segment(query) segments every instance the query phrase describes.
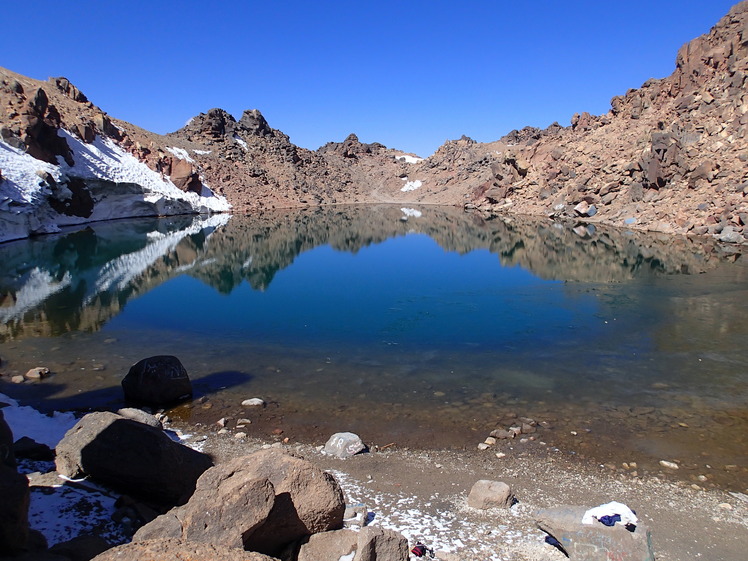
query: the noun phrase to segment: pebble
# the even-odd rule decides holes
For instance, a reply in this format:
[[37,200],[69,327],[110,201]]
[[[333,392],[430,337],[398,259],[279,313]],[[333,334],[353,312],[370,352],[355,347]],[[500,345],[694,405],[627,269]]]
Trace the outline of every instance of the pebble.
[[485,450],[489,448],[489,445],[484,442],[478,444],[478,449],[481,450]]
[[224,417],[215,422],[215,423],[221,427],[225,427],[226,423],[226,418]]
[[250,424],[253,422],[249,419],[245,418],[240,418],[237,422],[237,426]]
[[238,432],[234,434],[234,437],[238,439],[243,439],[247,437],[247,434],[244,432]]
[[33,380],[39,380],[48,377],[50,374],[50,370],[45,367],[37,367],[29,370],[24,376],[26,379]]
[[732,510],[733,508],[731,504],[727,503],[720,503],[718,506],[723,509],[728,510]]
[[23,375],[16,375],[11,378],[11,382],[17,384],[23,383],[25,380],[25,379]]
[[485,439],[484,443],[490,446],[491,445],[495,445],[497,441],[498,440],[494,437],[490,436]]
[[676,470],[680,468],[679,467],[677,463],[671,461],[665,460],[660,460],[659,464],[664,467],[670,469]]
[[217,434],[228,434],[229,432],[229,430],[225,428],[223,428],[219,430]]
[[259,398],[252,398],[242,401],[241,405],[247,407],[263,406],[265,405],[265,401]]
[[502,458],[506,457],[506,454],[502,452],[497,452],[496,455],[497,458]]

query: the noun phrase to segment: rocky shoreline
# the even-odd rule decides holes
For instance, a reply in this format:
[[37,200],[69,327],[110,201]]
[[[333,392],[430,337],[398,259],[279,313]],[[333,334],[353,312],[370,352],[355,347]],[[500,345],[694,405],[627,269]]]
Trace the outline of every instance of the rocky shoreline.
[[[694,488],[655,477],[640,480],[622,474],[613,476],[604,468],[548,452],[527,451],[499,459],[474,452],[420,451],[375,448],[343,459],[321,453],[320,447],[297,443],[269,442],[172,423],[169,428],[185,443],[209,455],[217,466],[250,466],[252,454],[285,457],[286,451],[307,459],[315,467],[333,475],[351,512],[345,516],[345,527],[368,528],[367,532],[395,532],[407,540],[409,550],[418,542],[435,551],[435,559],[449,560],[464,559],[560,560],[567,557],[546,542],[544,533],[537,528],[537,512],[569,503],[589,507],[615,500],[631,506],[650,530],[656,559],[676,561],[706,556],[717,559],[740,559],[748,539],[748,502],[744,494]],[[120,500],[103,514],[90,506],[98,500],[86,494],[84,499],[77,495],[77,511],[114,519],[120,529],[115,541],[126,542],[142,522],[142,516],[153,518],[152,501]],[[32,521],[38,518],[37,497],[47,497],[73,485],[88,487],[90,494],[103,491],[96,478],[78,483],[60,480],[50,463],[21,463],[28,470],[32,493]],[[468,503],[469,490],[480,480],[500,480],[507,483],[518,501],[509,508],[477,509]],[[38,551],[15,559],[46,559],[60,561],[84,557],[66,557],[64,552],[77,549],[68,543],[46,553]],[[241,557],[238,550],[228,551],[237,557],[220,557],[227,544],[211,543],[213,559],[266,559],[257,555]],[[122,552],[130,558],[148,558],[146,546],[129,545]],[[87,527],[82,519],[69,528],[69,537]],[[158,546],[172,552],[183,542],[159,542]],[[201,539],[191,548],[209,547]],[[98,559],[109,559],[116,549]],[[77,547],[84,548],[85,540],[80,539]],[[169,531],[162,523],[160,532]],[[388,559],[408,558],[384,556]]]

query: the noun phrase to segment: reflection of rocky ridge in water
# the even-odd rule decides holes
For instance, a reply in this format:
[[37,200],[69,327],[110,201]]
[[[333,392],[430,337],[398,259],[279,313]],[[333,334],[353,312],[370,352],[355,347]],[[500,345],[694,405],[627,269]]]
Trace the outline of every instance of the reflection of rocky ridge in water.
[[208,236],[219,226],[230,220],[225,214],[208,218],[181,216],[163,220],[152,218],[92,224],[85,229],[64,235],[21,241],[0,246],[0,262],[4,263],[0,275],[0,340],[27,336],[52,336],[75,330],[96,331],[109,319],[120,312],[128,300],[157,286],[186,267],[192,266]]
[[0,245],[0,338],[40,335],[57,335],[74,330],[95,331],[122,310],[127,301],[180,274],[188,274],[226,294],[246,280],[255,290],[267,289],[277,272],[291,265],[298,255],[321,245],[353,253],[367,246],[410,233],[427,234],[446,250],[465,253],[482,248],[496,254],[504,265],[518,265],[545,279],[601,282],[622,281],[646,274],[697,273],[712,268],[725,259],[736,259],[738,254],[726,254],[721,245],[701,245],[687,238],[656,237],[615,230],[580,227],[538,219],[494,218],[489,220],[453,207],[424,207],[420,209],[402,209],[393,205],[326,207],[288,211],[268,211],[245,217],[216,216],[209,218],[176,217],[167,220],[147,219],[97,224],[71,234]]
[[739,255],[734,247],[725,248],[711,241],[705,245],[685,237],[647,235],[620,230],[564,224],[547,220],[515,217],[486,220],[480,216],[450,207],[424,207],[414,213],[391,205],[342,206],[286,211],[268,211],[250,217],[234,218],[221,232],[217,232],[203,257],[207,265],[191,270],[190,274],[223,292],[229,292],[246,279],[254,289],[267,289],[277,272],[290,265],[299,254],[321,245],[329,245],[337,250],[352,252],[395,236],[417,233],[427,234],[446,250],[464,254],[477,249],[486,249],[496,254],[504,265],[518,265],[545,279],[596,282],[622,281],[643,275],[656,274],[699,273],[710,269],[726,259],[735,260]]

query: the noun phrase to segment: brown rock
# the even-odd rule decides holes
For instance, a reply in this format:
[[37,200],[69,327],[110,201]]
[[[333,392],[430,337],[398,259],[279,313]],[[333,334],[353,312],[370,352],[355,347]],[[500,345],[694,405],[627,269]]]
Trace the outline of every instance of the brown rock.
[[225,472],[235,472],[243,478],[252,479],[268,479],[275,489],[275,501],[267,520],[244,541],[247,549],[273,555],[289,543],[311,534],[342,528],[345,505],[342,491],[333,477],[302,458],[290,455],[278,449],[267,449],[232,461],[222,466]]
[[174,539],[154,539],[126,544],[113,548],[93,558],[94,561],[196,561],[276,561],[275,559],[262,554],[216,544],[211,544],[196,542],[186,542]]
[[[204,473],[199,480],[195,492],[187,504],[166,514],[166,534],[160,537],[180,537],[186,540],[214,543],[245,549],[245,542],[254,531],[267,520],[275,501],[275,494],[272,484],[266,479],[247,479],[232,471],[215,467]],[[139,539],[146,535],[155,535],[154,528],[160,526],[161,522],[157,519],[139,531]],[[172,516],[177,519],[181,530],[177,536],[173,534],[174,525]]]
[[473,486],[469,494],[467,502],[470,507],[483,510],[491,508],[507,508],[511,507],[515,500],[510,487],[506,483],[497,481],[485,480],[479,480]]
[[309,537],[301,547],[298,554],[297,561],[323,561],[336,560],[354,554],[351,561],[374,561],[378,560],[397,561],[405,561],[409,560],[408,542],[402,534],[391,530],[368,526],[359,531],[347,530],[339,530],[315,534]]

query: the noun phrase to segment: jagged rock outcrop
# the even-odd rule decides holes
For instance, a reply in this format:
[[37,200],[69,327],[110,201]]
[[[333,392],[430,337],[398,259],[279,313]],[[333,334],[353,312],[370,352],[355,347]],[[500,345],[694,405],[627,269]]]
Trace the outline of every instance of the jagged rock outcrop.
[[[709,33],[683,46],[677,54],[675,72],[667,78],[649,80],[640,87],[612,99],[610,112],[604,115],[574,114],[569,128],[554,124],[544,131],[533,128],[514,131],[492,144],[443,147],[416,171],[444,184],[455,179],[463,184],[470,203],[490,212],[505,211],[575,218],[581,214],[573,209],[582,202],[597,207],[593,216],[582,213],[584,219],[656,231],[721,235],[724,230],[732,234],[730,241],[741,241],[748,221],[748,206],[743,198],[748,194],[748,100],[746,80],[748,64],[748,2],[738,3]],[[465,180],[465,168],[477,168]]]

